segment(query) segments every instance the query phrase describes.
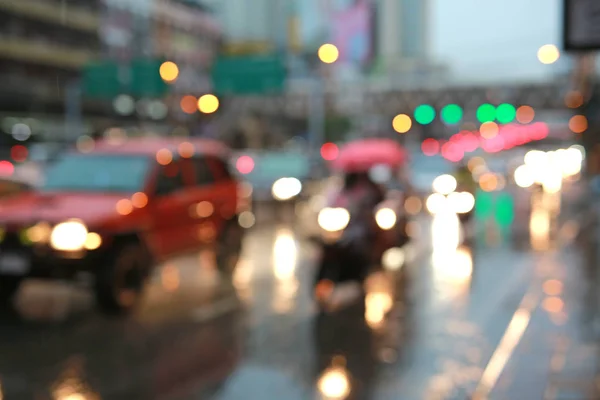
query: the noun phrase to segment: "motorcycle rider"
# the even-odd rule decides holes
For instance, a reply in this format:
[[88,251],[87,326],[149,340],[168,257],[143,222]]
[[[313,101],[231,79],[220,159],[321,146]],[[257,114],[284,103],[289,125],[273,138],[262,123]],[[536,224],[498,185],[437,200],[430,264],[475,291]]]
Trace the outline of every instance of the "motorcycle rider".
[[[349,211],[351,218],[349,223],[345,230],[343,241],[349,243],[348,250],[352,253],[349,258],[354,262],[344,265],[344,269],[360,282],[366,278],[369,270],[370,252],[376,233],[373,211],[376,206],[385,199],[385,193],[376,183],[372,181],[366,172],[353,172],[345,174],[343,188],[335,197],[334,204],[339,207],[344,207]],[[315,289],[316,297],[324,301],[333,294],[334,282],[320,279],[320,273],[317,277],[318,282]]]

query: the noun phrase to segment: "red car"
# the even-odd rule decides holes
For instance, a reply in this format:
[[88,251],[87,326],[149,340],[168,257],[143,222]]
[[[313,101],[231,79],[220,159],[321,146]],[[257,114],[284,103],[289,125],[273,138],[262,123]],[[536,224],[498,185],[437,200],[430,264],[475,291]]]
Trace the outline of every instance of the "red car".
[[243,231],[238,222],[238,183],[228,169],[229,149],[218,141],[193,139],[132,139],[122,143],[98,142],[91,153],[68,152],[47,171],[44,182],[38,190],[0,201],[0,301],[9,302],[25,278],[67,279],[76,277],[79,272],[91,272],[95,277],[95,292],[99,306],[106,311],[127,311],[137,303],[154,265],[163,260],[187,252],[206,248],[214,250],[217,264],[224,273],[231,273],[241,250]]

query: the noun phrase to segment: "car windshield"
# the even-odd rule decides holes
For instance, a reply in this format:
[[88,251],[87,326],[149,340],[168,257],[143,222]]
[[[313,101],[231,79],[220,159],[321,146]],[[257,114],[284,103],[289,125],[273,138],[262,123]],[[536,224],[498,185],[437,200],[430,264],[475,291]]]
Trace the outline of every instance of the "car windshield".
[[144,156],[97,154],[84,155],[74,154],[68,154],[59,160],[50,168],[45,177],[42,189],[48,191],[80,191],[103,192],[133,192],[142,190],[150,163],[148,158]]

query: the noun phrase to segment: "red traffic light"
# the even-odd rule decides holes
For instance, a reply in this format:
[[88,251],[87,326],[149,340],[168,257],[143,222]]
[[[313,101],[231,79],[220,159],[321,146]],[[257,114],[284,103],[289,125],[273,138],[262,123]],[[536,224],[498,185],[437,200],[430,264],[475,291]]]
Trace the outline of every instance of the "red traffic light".
[[336,144],[332,143],[326,143],[322,145],[320,152],[323,159],[328,161],[332,161],[336,159],[337,159],[339,152],[338,146]]

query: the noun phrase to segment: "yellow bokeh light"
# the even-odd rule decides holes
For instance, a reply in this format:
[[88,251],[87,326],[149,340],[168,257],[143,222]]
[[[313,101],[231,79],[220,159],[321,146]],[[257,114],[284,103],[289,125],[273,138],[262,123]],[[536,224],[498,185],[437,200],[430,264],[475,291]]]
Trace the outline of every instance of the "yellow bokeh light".
[[486,122],[481,125],[480,130],[480,134],[483,138],[488,139],[495,137],[498,133],[499,131],[499,127],[497,123],[493,122]]
[[549,65],[555,63],[560,57],[560,52],[556,45],[551,44],[547,44],[540,47],[537,54],[538,60],[543,64]]
[[100,235],[96,233],[92,232],[91,232],[87,234],[86,240],[84,246],[87,250],[94,250],[98,249],[101,245],[102,243],[102,239]]
[[586,131],[588,127],[588,122],[586,117],[582,115],[574,115],[569,121],[569,127],[571,131],[577,134],[580,134]]
[[392,122],[393,129],[397,132],[400,133],[405,133],[409,131],[411,129],[412,125],[412,121],[410,117],[408,115],[404,114],[400,114],[396,116],[395,116]]
[[219,107],[219,100],[215,95],[211,94],[205,94],[198,99],[198,110],[203,113],[208,114],[213,113],[217,111]]
[[535,111],[531,106],[523,105],[518,108],[516,112],[516,118],[519,123],[523,124],[527,124],[532,122],[535,117]]
[[167,82],[174,82],[178,78],[179,74],[179,68],[175,63],[170,61],[165,61],[160,67],[159,72],[162,79]]
[[333,63],[337,61],[339,57],[339,52],[338,48],[334,45],[329,43],[327,43],[320,46],[318,50],[318,56],[320,60],[324,63],[329,64]]

